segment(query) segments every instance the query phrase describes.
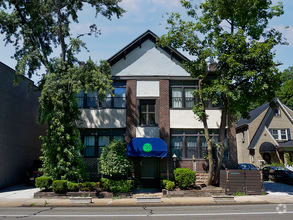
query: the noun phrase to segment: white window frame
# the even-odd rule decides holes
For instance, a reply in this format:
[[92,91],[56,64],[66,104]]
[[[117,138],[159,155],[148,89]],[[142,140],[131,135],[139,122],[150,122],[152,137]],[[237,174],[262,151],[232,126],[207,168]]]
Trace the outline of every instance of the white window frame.
[[[272,133],[273,137],[277,140],[288,140],[288,136],[287,129],[272,129]],[[286,139],[282,139],[282,131],[285,131]],[[274,136],[274,131],[277,131],[278,138],[276,139]]]

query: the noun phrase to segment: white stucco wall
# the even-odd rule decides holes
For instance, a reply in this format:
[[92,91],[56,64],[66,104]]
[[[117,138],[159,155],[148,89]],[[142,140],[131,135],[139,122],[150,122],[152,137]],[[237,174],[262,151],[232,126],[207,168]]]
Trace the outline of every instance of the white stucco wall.
[[[192,110],[170,110],[170,128],[184,128],[199,129],[203,128],[203,123],[197,120],[195,115]],[[207,114],[209,115],[208,121],[208,125],[209,129],[214,129],[219,128],[220,124],[221,110],[207,110]]]
[[159,97],[159,81],[137,81],[137,97]]
[[136,127],[136,137],[141,137],[156,138],[160,138],[160,136],[159,127]]
[[112,66],[112,75],[115,76],[191,76],[183,68],[179,62],[175,59],[171,59],[170,55],[160,48],[159,47],[155,48],[155,43],[149,40],[142,43],[141,48],[137,47],[130,53],[126,55],[126,60],[122,59],[120,60]]
[[82,109],[81,120],[79,126],[79,127],[92,128],[122,128],[126,127],[126,109]]

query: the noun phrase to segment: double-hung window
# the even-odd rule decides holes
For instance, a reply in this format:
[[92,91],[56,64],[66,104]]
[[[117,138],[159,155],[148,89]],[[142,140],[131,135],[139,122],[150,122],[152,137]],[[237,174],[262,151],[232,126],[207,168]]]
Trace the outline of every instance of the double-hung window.
[[170,81],[171,89],[171,108],[192,108],[194,105],[196,101],[196,100],[192,93],[197,87],[198,89],[198,82],[196,81]]
[[86,157],[94,157],[95,155],[95,136],[84,136],[84,142],[85,148],[83,150],[83,155]]
[[270,129],[271,133],[276,140],[288,140],[288,132],[289,134],[288,130],[290,129]]
[[156,112],[156,100],[140,100],[140,125],[149,126],[155,126],[156,124],[156,116],[155,118]]
[[107,94],[103,101],[99,98],[99,95],[97,91],[88,92],[87,94],[82,91],[78,94],[76,95],[77,101],[78,106],[81,108],[125,108],[126,106],[126,82],[124,81],[114,81],[113,84],[114,89],[112,90],[113,95],[110,93]]
[[101,155],[103,148],[111,142],[109,141],[116,140],[120,140],[124,141],[124,136],[125,130],[123,129],[84,129],[86,130],[81,130],[81,138],[85,146],[81,153],[86,158],[99,158]]
[[125,108],[126,104],[126,85],[125,81],[115,81],[113,84],[114,89],[112,92],[114,96],[112,98],[112,96],[109,92],[106,97],[105,99],[104,97],[104,101],[99,103],[99,106],[103,108]]
[[[175,154],[179,158],[206,158],[207,154],[207,142],[204,133],[205,132],[201,129],[171,129],[171,155]],[[219,137],[219,130],[215,129],[212,129],[208,131],[210,136],[214,141],[213,153],[216,157],[217,151],[217,145]],[[224,158],[228,158],[228,149],[226,149],[224,154]]]

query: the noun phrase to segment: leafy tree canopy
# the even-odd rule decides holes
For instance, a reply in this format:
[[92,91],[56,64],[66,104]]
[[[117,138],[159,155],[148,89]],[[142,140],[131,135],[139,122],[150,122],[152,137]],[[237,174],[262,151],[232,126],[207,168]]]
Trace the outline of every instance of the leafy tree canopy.
[[277,91],[277,97],[286,105],[293,110],[293,67],[289,67],[283,71],[281,78],[282,78],[282,85],[279,91]]
[[279,88],[280,82],[280,74],[276,68],[277,64],[274,60],[275,53],[272,48],[279,44],[286,44],[283,40],[280,32],[274,29],[268,29],[268,24],[269,20],[284,13],[282,3],[273,6],[271,0],[207,0],[197,5],[192,4],[192,1],[187,1],[181,0],[181,4],[186,10],[191,19],[188,21],[183,20],[180,14],[172,12],[167,20],[167,27],[168,33],[164,35],[158,40],[158,44],[163,46],[167,45],[187,51],[194,59],[184,63],[185,69],[190,73],[192,77],[199,80],[199,89],[194,91],[194,95],[199,97],[200,101],[195,105],[193,109],[199,120],[203,122],[208,148],[209,163],[213,165],[212,146],[212,140],[209,139],[206,106],[207,101],[210,100],[215,106],[218,102],[222,108],[222,113],[220,127],[219,145],[215,172],[210,165],[208,184],[216,183],[221,165],[224,151],[225,128],[228,126],[227,122],[228,115],[234,115],[239,112],[243,117],[248,117],[251,103],[262,103],[268,101],[272,101],[275,96],[275,91]]
[[[83,65],[79,67],[77,58],[75,56],[82,48],[86,49],[86,45],[79,38],[85,34],[73,37],[70,32],[70,24],[73,22],[78,23],[78,12],[82,10],[84,5],[88,4],[96,9],[96,15],[100,14],[109,19],[116,15],[119,19],[125,11],[118,5],[122,0],[8,0],[0,0],[0,32],[5,35],[5,44],[12,43],[15,47],[15,53],[14,57],[17,61],[16,70],[16,80],[18,75],[28,75],[30,78],[43,65],[46,70],[46,74],[43,74],[42,82],[40,85],[41,92],[39,114],[38,119],[40,123],[46,122],[48,126],[47,132],[47,136],[43,137],[42,153],[43,169],[46,176],[50,176],[56,179],[65,179],[73,181],[80,181],[86,178],[80,156],[78,150],[84,146],[81,142],[77,123],[80,113],[76,100],[76,94],[82,90],[86,93],[90,91],[98,90],[101,98],[105,97],[106,93],[111,91],[111,66],[104,61],[97,65],[93,61],[89,60]],[[101,33],[94,24],[88,28],[90,28],[88,35]],[[60,57],[51,57],[56,50],[60,50]]]
[[[87,46],[79,39],[83,34],[73,38],[70,32],[70,23],[78,23],[78,12],[82,10],[85,4],[88,4],[96,9],[96,16],[100,14],[109,19],[116,15],[119,19],[125,11],[118,5],[122,0],[32,0],[0,0],[0,33],[5,35],[5,44],[12,43],[15,48],[14,60],[17,59],[16,74],[27,74],[30,78],[43,65],[45,66],[47,73],[55,72],[49,56],[53,53],[55,48],[61,46],[60,50],[61,58],[63,62],[67,61],[72,62],[77,61],[74,57],[74,52],[79,52],[82,47]],[[89,26],[89,35],[100,33],[95,24]]]

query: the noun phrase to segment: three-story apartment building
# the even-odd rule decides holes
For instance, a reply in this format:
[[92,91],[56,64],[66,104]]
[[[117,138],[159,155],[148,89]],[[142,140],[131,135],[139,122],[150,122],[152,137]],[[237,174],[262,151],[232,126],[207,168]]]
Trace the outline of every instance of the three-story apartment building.
[[[121,139],[129,143],[127,153],[133,165],[133,177],[140,186],[157,186],[160,179],[172,176],[174,167],[185,167],[200,172],[205,172],[209,169],[206,160],[207,145],[204,135],[202,123],[198,121],[192,110],[193,105],[198,99],[192,95],[192,91],[198,87],[198,81],[190,76],[182,66],[182,62],[188,59],[180,53],[170,47],[163,48],[156,46],[156,35],[148,30],[117,53],[108,60],[112,67],[113,91],[114,97],[108,96],[103,102],[99,101],[98,93],[79,94],[78,98],[82,113],[82,117],[81,132],[82,140],[86,147],[82,152],[89,171],[92,175],[99,175],[97,158],[101,155],[102,149],[112,140]],[[235,127],[227,128],[227,138],[229,143],[225,154],[223,166],[231,168],[237,166],[237,159],[235,135]],[[208,111],[209,117],[208,124],[211,136],[217,141],[218,137],[221,112],[221,108],[209,105]],[[176,154],[176,162],[172,161]]]

